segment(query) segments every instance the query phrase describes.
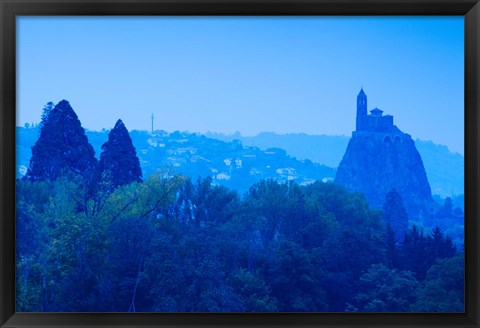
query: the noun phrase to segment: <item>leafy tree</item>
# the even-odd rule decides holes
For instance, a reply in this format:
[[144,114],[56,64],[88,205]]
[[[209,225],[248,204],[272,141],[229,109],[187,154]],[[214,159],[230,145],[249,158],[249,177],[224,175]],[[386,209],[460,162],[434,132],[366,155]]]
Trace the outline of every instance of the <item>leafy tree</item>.
[[258,215],[266,218],[266,222],[265,229],[261,230],[265,244],[266,244],[273,240],[279,234],[280,222],[287,214],[287,202],[288,204],[287,188],[287,184],[280,184],[275,181],[270,179],[271,180],[264,180],[252,186],[247,194],[246,201],[252,212]]
[[100,306],[98,302],[96,282],[102,280],[105,257],[105,227],[95,221],[89,220],[84,213],[78,211],[76,198],[83,188],[71,175],[62,175],[53,183],[52,194],[43,212],[40,216],[46,227],[48,236],[45,247],[39,250],[40,260],[42,264],[42,279],[39,283],[42,288],[42,297],[41,304],[43,311],[96,311]]
[[330,183],[325,183],[317,182],[306,187],[304,192],[308,196],[306,201],[313,202],[319,213],[325,214],[333,216],[343,229],[357,233],[364,233],[379,236],[383,234],[384,230],[384,226],[380,219],[380,212],[371,209],[368,202],[363,194],[350,192],[341,186]]
[[100,156],[99,169],[100,175],[105,173],[104,177],[111,181],[112,188],[116,188],[117,186],[124,185],[134,182],[142,182],[142,174],[139,160],[136,154],[136,151],[128,132],[123,122],[119,119],[116,123],[114,128],[110,131],[107,142],[102,145],[102,152]]
[[320,252],[316,252],[308,253],[296,244],[285,239],[281,239],[273,245],[273,253],[267,267],[268,285],[271,290],[271,295],[277,299],[278,306],[278,310],[284,312],[319,312],[326,311],[328,307],[326,300],[326,294],[322,287],[323,270],[321,268],[321,256]]
[[367,272],[360,277],[359,293],[353,297],[352,302],[346,309],[350,311],[371,312],[408,312],[410,308],[410,304],[416,300],[416,291],[419,285],[412,272],[406,271],[399,271],[396,269],[390,269],[382,264],[373,264]]
[[216,235],[215,230],[207,227],[200,229],[184,229],[184,236],[178,236],[178,245],[176,249],[178,253],[178,258],[181,259],[181,270],[183,279],[180,281],[181,289],[178,300],[177,307],[178,311],[197,312],[240,312],[244,311],[244,307],[241,301],[240,297],[228,283],[227,277],[223,263],[223,258],[226,254],[221,254],[216,242],[222,237]]
[[248,212],[242,212],[218,228],[220,234],[218,246],[223,254],[229,254],[224,260],[224,267],[230,272],[234,272],[239,269],[244,268],[250,272],[254,272],[257,269],[261,268],[265,262],[266,254],[266,248],[263,242],[261,231],[264,230],[266,221],[265,217],[256,215]]
[[423,312],[464,312],[464,254],[462,253],[454,257],[439,260],[428,270],[422,287],[418,289],[418,300],[412,306],[412,311]]
[[46,311],[42,305],[42,300],[43,292],[41,283],[43,270],[40,260],[39,253],[31,256],[25,256],[21,255],[17,256],[16,261],[16,312],[30,312],[32,311],[39,312]]
[[196,226],[207,224],[218,224],[228,221],[234,214],[239,202],[237,193],[222,186],[214,186],[212,183],[212,179],[210,176],[203,179],[199,177],[193,190],[193,194],[190,200],[193,207],[192,216]]
[[263,239],[266,244],[277,239],[281,236],[295,242],[302,243],[303,237],[303,230],[306,224],[304,195],[299,186],[292,182],[288,183],[279,183],[274,180],[270,179],[268,180],[263,180],[252,186],[246,196],[245,201],[246,208],[252,213],[258,216],[263,216],[266,220],[266,224],[262,232]]
[[34,181],[23,179],[16,179],[16,193],[17,209],[22,207],[22,205],[28,207],[32,210],[37,213],[42,213],[52,193],[52,185],[51,181]]
[[39,213],[43,213],[45,206],[48,202],[52,191],[51,184],[46,181],[39,181],[35,182],[27,180],[23,180],[17,179],[16,184],[16,248],[17,254],[28,257],[36,253],[37,248],[41,247],[41,245],[45,241],[45,230],[43,224],[39,218]]
[[398,192],[393,188],[387,193],[383,207],[383,217],[385,224],[390,226],[394,233],[397,240],[401,240],[408,228],[408,218],[403,202],[402,198]]
[[270,180],[259,182],[241,199],[235,191],[214,185],[210,178],[199,179],[193,184],[190,179],[163,171],[156,172],[142,182],[132,181],[104,194],[105,202],[94,210],[96,199],[89,199],[85,211],[81,204],[88,189],[81,175],[65,169],[55,181],[26,179],[17,181],[17,269],[17,308],[21,311],[121,311],[158,312],[325,311],[457,311],[463,304],[463,254],[456,256],[453,242],[438,228],[426,235],[414,226],[405,236],[403,244],[398,244],[389,225],[384,225],[380,212],[371,209],[363,196],[331,184],[317,183],[307,186]]
[[251,272],[244,269],[240,269],[233,273],[233,274],[229,280],[230,285],[232,286],[234,290],[241,298],[241,302],[244,306],[246,312],[273,312],[277,311],[276,300],[270,296],[270,290],[266,284],[262,276],[256,272]]
[[191,260],[187,257],[182,257],[179,247],[179,239],[162,229],[157,231],[151,242],[151,256],[145,258],[144,273],[145,285],[149,287],[150,311],[163,312],[185,311],[185,284],[184,286],[186,270],[185,265]]
[[48,202],[50,190],[49,185],[46,181],[41,181],[35,182],[27,180],[17,180],[16,191],[16,302],[16,308],[18,312],[31,311],[43,311],[42,304],[42,277],[44,260],[43,251],[49,243],[47,226],[42,218],[38,213],[43,211],[44,206]]
[[381,263],[386,263],[384,245],[384,240],[365,232],[358,232],[348,229],[342,230],[331,235],[325,242],[321,250],[323,261],[322,268],[326,273],[322,283],[327,293],[327,299],[330,306],[329,311],[344,311],[347,302],[354,296],[360,276],[369,269],[372,264]]
[[185,301],[186,299],[185,310],[189,312],[243,312],[245,309],[238,294],[236,294],[232,287],[228,285],[221,263],[218,258],[206,254],[193,262],[193,270],[188,270],[185,276],[187,281],[189,282],[186,288]]
[[54,180],[60,176],[63,171],[67,170],[79,174],[86,179],[90,186],[93,176],[98,164],[94,154],[93,148],[89,143],[84,131],[78,118],[67,100],[61,100],[53,109],[51,103],[45,107],[42,119],[40,135],[36,143],[32,148],[32,155],[26,177],[31,180],[43,180],[45,179]]
[[114,192],[110,194],[104,205],[97,215],[98,218],[110,223],[119,218],[131,217],[135,217],[147,219],[156,219],[165,210],[163,209],[173,203],[179,188],[184,181],[184,177],[167,177],[165,173],[160,171],[149,176],[143,183],[133,182],[129,184],[118,187]]
[[178,221],[184,223],[194,223],[195,219],[195,205],[193,204],[193,200],[195,196],[195,187],[192,182],[190,178],[187,178],[179,187],[175,202],[168,207],[169,208],[164,208],[164,213],[162,214],[170,219]]
[[150,220],[144,218],[122,217],[109,224],[108,233],[108,248],[109,258],[106,281],[110,287],[107,301],[109,305],[108,311],[124,312],[129,311],[134,312],[149,311],[148,301],[149,288],[145,288],[144,267],[145,262],[151,255],[152,241],[155,236],[155,230],[154,226]]

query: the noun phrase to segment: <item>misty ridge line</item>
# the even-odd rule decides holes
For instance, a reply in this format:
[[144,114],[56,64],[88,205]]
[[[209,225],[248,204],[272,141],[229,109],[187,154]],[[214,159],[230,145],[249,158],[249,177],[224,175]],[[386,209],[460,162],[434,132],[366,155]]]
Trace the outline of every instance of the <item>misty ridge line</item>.
[[[154,130],[155,134],[169,136],[175,133],[179,133],[183,135],[200,136],[229,143],[235,140],[240,141],[243,147],[257,147],[263,151],[269,148],[280,148],[286,151],[288,155],[301,161],[306,160],[334,169],[338,167],[351,137],[334,135],[313,135],[301,133],[278,134],[274,132],[263,132],[253,136],[244,136],[239,132],[228,134],[216,132],[199,133],[195,132],[168,132],[164,130]],[[464,164],[464,158],[462,154],[451,152],[447,146],[438,144],[431,141],[416,139],[415,143],[424,163],[426,172],[431,185],[433,194],[438,194],[443,196],[455,194],[463,194],[464,178],[463,170]],[[85,129],[88,138],[94,147],[96,157],[100,155],[102,143],[106,141],[109,130],[97,131]],[[152,137],[151,132],[144,130],[131,130],[130,134],[139,156],[143,157],[141,144]],[[33,132],[32,125],[28,125],[31,132],[26,135],[24,139],[17,139],[17,145],[22,147],[21,154],[27,155],[30,151],[29,146],[35,140],[26,140],[34,137],[32,133],[39,134],[39,130]],[[39,125],[33,125],[34,129]],[[25,157],[23,162],[27,163]]]
[[[334,135],[315,135],[304,133],[289,133],[281,134],[274,132],[261,132],[254,136],[244,136],[238,131],[231,134],[210,131],[203,133],[176,130],[172,133],[162,129],[156,129],[155,118],[153,112],[150,117],[151,131],[132,129],[129,133],[138,155],[143,158],[142,169],[157,167],[162,164],[166,166],[166,161],[175,166],[182,166],[185,160],[194,162],[214,159],[218,162],[228,163],[238,160],[238,166],[242,167],[241,157],[256,158],[272,153],[271,148],[277,148],[273,153],[279,150],[285,160],[278,160],[271,164],[275,166],[277,171],[267,174],[286,174],[287,179],[294,179],[299,178],[295,172],[299,165],[305,165],[313,167],[317,165],[322,166],[322,177],[316,176],[315,180],[335,180],[336,172],[352,139],[351,137]],[[421,155],[420,159],[430,182],[433,193],[442,196],[463,194],[464,165],[463,157],[449,151],[448,147],[443,145],[437,146],[431,141],[416,140],[415,143]],[[367,119],[381,119],[398,130],[393,124],[393,116],[388,115],[381,117],[383,112],[377,108],[371,110],[372,115],[366,115],[367,108],[366,96],[362,88],[357,99],[357,131],[360,123],[368,124]],[[93,147],[94,157],[98,157],[102,152],[102,146],[111,130],[104,128],[100,131],[92,131],[87,128],[82,127]],[[204,163],[210,168],[206,172],[204,169],[200,175],[214,175],[221,179],[230,180],[231,176],[220,167]],[[22,166],[28,166],[26,157],[30,151],[24,148],[20,157],[24,157]],[[50,111],[54,104],[50,101],[44,108],[42,116],[42,122],[45,114]],[[359,120],[359,108],[365,111],[365,122]],[[259,174],[258,168],[254,167],[249,172],[254,175]],[[194,159],[180,155],[186,151],[192,155]],[[231,148],[232,153],[226,154],[222,148]],[[200,149],[204,156],[194,155]],[[256,161],[248,164],[256,166],[260,164]],[[272,166],[268,164],[264,167],[271,171]],[[42,125],[31,124],[31,128],[35,128]],[[213,141],[202,141],[198,139],[205,138]],[[310,183],[311,177],[303,182]],[[25,128],[29,129],[30,125],[26,123]],[[226,143],[219,146],[217,142]],[[288,158],[292,159],[295,162],[289,162]],[[363,95],[362,102],[358,98]]]
[[[178,132],[178,133],[204,136],[208,138],[221,140],[227,142],[238,140],[242,142],[244,146],[255,146],[250,143],[255,143],[254,139],[268,137],[287,138],[291,137],[296,138],[307,138],[318,142],[319,139],[338,139],[337,142],[346,148],[346,146],[351,138],[352,137],[344,134],[311,134],[303,132],[296,132],[278,133],[274,131],[262,131],[255,134],[244,134],[240,131],[236,131],[232,133],[227,133],[208,130],[209,131],[204,132],[185,130],[180,130],[168,131],[159,129],[154,132],[169,135]],[[414,139],[417,146],[418,143],[427,143],[440,147],[445,151],[459,157],[464,158],[464,155],[460,152],[451,150],[448,146],[429,139],[423,139],[418,138]],[[99,130],[84,128],[86,133],[109,133],[113,128],[103,128]],[[26,128],[37,127],[39,124],[27,124],[24,126],[17,125],[16,128]],[[144,129],[133,129],[129,132],[151,133],[151,131]],[[302,160],[311,158],[304,158],[300,156],[298,159]],[[271,145],[265,148],[274,147],[274,145]],[[318,163],[323,164],[329,165],[326,163]]]

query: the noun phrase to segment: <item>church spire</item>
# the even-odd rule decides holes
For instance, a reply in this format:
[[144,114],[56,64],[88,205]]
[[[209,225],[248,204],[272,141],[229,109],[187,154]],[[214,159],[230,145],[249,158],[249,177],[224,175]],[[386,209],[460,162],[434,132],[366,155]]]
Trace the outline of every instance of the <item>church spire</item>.
[[365,128],[365,122],[367,115],[367,97],[364,91],[362,85],[362,87],[357,97],[357,108],[356,125],[356,129],[357,131],[362,130]]

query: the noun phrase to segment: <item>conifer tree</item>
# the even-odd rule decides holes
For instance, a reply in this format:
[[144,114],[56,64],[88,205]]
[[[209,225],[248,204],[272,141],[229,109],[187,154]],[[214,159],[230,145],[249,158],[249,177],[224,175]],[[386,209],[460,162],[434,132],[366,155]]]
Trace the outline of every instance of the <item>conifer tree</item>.
[[383,217],[386,225],[390,225],[391,228],[395,234],[396,240],[401,240],[408,228],[408,216],[405,209],[401,195],[393,188],[387,193],[383,207],[384,212]]
[[399,251],[397,247],[397,241],[394,232],[391,228],[390,224],[388,223],[387,222],[386,235],[386,240],[385,247],[387,259],[387,265],[389,269],[398,268],[399,266]]
[[130,183],[135,181],[140,182],[142,181],[142,174],[138,157],[137,158],[135,147],[134,147],[128,131],[120,118],[116,123],[114,128],[109,133],[108,141],[102,145],[102,152],[100,156],[99,171],[102,178],[110,181],[112,188]]
[[54,108],[52,103],[48,103],[45,107],[42,116],[40,135],[36,143],[32,148],[32,156],[30,162],[30,166],[27,172],[27,179],[34,180],[54,180],[60,176],[63,172],[68,171],[78,174],[84,177],[87,181],[91,181],[97,168],[98,162],[94,155],[94,149],[90,144],[80,121],[68,101],[62,100]]

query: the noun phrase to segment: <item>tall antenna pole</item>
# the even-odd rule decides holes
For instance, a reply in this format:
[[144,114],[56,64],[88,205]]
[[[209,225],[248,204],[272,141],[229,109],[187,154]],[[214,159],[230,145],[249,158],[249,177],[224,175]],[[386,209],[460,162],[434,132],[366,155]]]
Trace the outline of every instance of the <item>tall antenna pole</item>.
[[153,136],[154,128],[154,115],[152,112],[151,119],[151,133]]

